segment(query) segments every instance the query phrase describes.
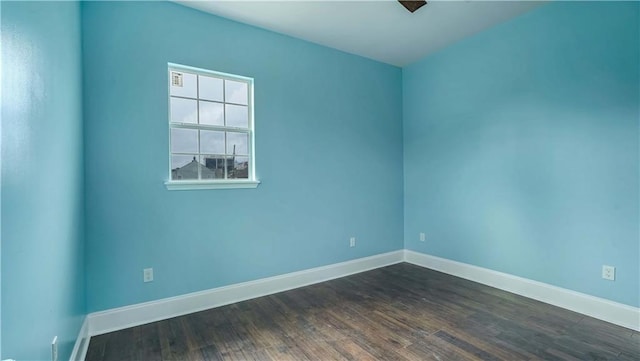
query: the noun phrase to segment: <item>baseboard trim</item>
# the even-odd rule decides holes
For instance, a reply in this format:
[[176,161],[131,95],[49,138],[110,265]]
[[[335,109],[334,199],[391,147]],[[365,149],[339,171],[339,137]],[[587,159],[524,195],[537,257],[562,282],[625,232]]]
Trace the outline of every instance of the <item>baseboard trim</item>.
[[409,263],[438,271],[496,288],[576,312],[624,327],[640,332],[640,308],[630,306],[608,300],[520,277],[438,257],[409,250],[404,250],[404,260]]
[[106,333],[251,299],[310,285],[402,262],[406,262],[466,279],[510,292],[586,315],[640,332],[640,309],[619,303],[516,276],[409,250],[400,250],[387,253],[281,275],[143,303],[92,313],[85,318],[70,359],[71,361],[84,360],[89,343],[90,337]]
[[81,361],[85,360],[88,349],[90,336],[89,335],[89,321],[88,317],[85,317],[77,338],[72,352],[70,357],[70,361]]
[[402,250],[387,253],[286,274],[217,288],[164,299],[92,313],[87,316],[89,337],[153,322],[259,297],[310,285],[402,262],[405,256]]

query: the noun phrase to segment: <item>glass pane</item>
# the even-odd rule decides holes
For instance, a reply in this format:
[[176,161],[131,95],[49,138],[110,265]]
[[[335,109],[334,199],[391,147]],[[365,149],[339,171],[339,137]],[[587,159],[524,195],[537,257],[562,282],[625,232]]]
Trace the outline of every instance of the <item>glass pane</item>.
[[225,104],[226,114],[226,126],[244,128],[248,128],[248,106],[243,106]]
[[197,105],[196,100],[177,98],[171,97],[171,122],[186,123],[197,123]]
[[232,155],[248,155],[248,133],[227,132],[227,154]]
[[200,153],[215,154],[224,154],[225,146],[225,141],[224,132],[220,131],[212,131],[200,130]]
[[[195,74],[189,73],[183,71],[171,70],[169,78],[170,92],[170,96],[178,96],[196,98],[197,94],[196,90],[197,86],[197,77]],[[182,84],[175,85],[173,80],[177,80],[175,81]]]
[[228,80],[225,80],[225,102],[239,104],[248,105],[248,87],[247,83]]
[[206,166],[202,168],[202,179],[224,179],[225,175],[225,165],[229,160],[224,156],[217,156],[211,155],[209,156],[201,156],[202,162],[200,162]]
[[171,153],[198,153],[198,131],[191,129],[187,129],[171,128]]
[[220,101],[220,102],[224,101],[223,96],[223,81],[222,79],[205,76],[199,75],[199,98],[207,100]]
[[248,179],[249,165],[249,161],[248,157],[235,157],[232,169],[228,173],[228,178],[243,179]]
[[171,155],[171,179],[175,180],[198,179],[198,166],[195,155]]
[[222,103],[216,103],[203,101],[199,101],[199,106],[200,124],[213,125],[217,125],[224,126],[224,108]]

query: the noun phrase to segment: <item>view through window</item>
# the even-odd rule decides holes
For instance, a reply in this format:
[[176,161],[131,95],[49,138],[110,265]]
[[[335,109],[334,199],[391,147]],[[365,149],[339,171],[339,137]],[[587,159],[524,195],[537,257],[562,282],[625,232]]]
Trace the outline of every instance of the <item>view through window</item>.
[[253,147],[253,80],[249,78],[188,67],[169,65],[170,173],[170,181],[197,181],[210,182],[246,180],[254,180]]

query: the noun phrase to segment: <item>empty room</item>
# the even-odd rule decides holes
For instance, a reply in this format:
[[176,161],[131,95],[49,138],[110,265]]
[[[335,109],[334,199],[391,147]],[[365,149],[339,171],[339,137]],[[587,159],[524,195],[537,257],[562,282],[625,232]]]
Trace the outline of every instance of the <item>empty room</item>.
[[4,1],[0,1],[1,56],[0,206],[0,361],[209,360],[640,360],[640,2],[628,1]]

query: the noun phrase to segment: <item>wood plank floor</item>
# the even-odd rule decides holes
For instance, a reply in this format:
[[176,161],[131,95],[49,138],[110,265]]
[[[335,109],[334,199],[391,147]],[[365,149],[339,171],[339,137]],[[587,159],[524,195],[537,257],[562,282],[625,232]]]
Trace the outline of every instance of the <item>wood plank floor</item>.
[[496,360],[640,360],[640,335],[636,332],[569,311],[472,282],[408,264],[396,265],[269,296],[98,336],[91,338],[87,361],[129,360]]

